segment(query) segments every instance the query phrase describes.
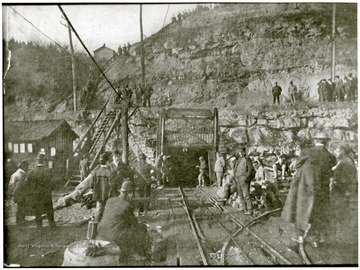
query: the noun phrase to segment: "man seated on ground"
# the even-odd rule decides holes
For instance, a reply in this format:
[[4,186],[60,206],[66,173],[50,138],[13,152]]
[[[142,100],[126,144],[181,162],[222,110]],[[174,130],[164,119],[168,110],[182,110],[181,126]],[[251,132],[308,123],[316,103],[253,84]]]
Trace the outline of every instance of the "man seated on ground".
[[147,228],[144,224],[138,223],[133,211],[131,204],[131,200],[134,193],[134,184],[130,181],[123,181],[120,191],[122,193],[117,197],[111,198],[107,201],[103,217],[98,226],[98,238],[104,240],[111,241],[119,245],[121,251],[120,260],[132,259],[137,260],[144,260],[148,258],[149,242],[149,238],[147,234]]

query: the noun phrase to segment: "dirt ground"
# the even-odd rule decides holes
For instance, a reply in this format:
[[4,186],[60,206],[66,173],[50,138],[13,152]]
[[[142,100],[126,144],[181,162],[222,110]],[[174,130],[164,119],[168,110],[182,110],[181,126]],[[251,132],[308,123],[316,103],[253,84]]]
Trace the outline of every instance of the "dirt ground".
[[[14,221],[15,205],[7,202],[6,206],[5,235],[5,256],[4,261],[7,265],[34,266],[61,266],[64,260],[64,252],[68,244],[86,239],[87,225],[87,218],[94,213],[94,209],[88,210],[78,204],[56,211],[55,218],[58,227],[50,230],[45,221],[43,230],[36,230],[33,217],[28,217],[28,223],[26,227],[15,226]],[[166,188],[162,190],[154,190],[147,214],[138,216],[139,221],[148,224],[150,230],[160,229],[163,239],[161,243],[163,260],[129,261],[124,265],[133,266],[199,266],[204,264],[184,209],[181,205],[182,201],[177,188]],[[225,243],[231,237],[221,227],[225,227],[230,233],[239,229],[227,218],[230,214],[234,216],[245,225],[254,218],[246,216],[230,205],[225,206],[228,212],[223,212],[207,203],[206,198],[195,189],[184,189],[188,198],[189,207],[196,218],[199,230],[204,238],[200,243],[207,258],[207,265],[221,266],[221,251]],[[357,218],[354,217],[354,224],[348,224],[342,236],[332,235],[329,241],[315,249],[311,244],[313,239],[310,233],[306,240],[305,250],[313,265],[356,265],[358,261]],[[295,265],[305,265],[299,256],[299,246],[290,239],[295,235],[293,225],[284,223],[277,212],[255,223],[250,229]],[[248,265],[246,257],[256,265],[274,265],[282,264],[279,260],[268,254],[252,235],[247,230],[235,238],[240,247],[230,244],[225,260],[227,265]],[[216,195],[216,188],[205,188],[211,195]],[[246,256],[239,253],[240,248],[247,252]],[[54,195],[54,202],[59,197],[59,193]],[[357,209],[352,209],[353,212],[357,214]],[[356,230],[352,229],[356,226]]]

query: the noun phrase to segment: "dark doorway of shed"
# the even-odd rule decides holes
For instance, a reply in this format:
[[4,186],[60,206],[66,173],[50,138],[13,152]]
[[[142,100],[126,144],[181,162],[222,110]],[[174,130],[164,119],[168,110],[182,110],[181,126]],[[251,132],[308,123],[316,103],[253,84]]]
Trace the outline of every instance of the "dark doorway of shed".
[[172,169],[171,172],[171,183],[168,183],[169,186],[178,187],[176,186],[187,187],[195,187],[198,183],[199,168],[197,167],[200,163],[199,159],[201,155],[205,158],[207,165],[205,180],[205,184],[209,186],[208,153],[208,149],[204,148],[167,148],[166,151],[166,155],[172,155],[168,160]]

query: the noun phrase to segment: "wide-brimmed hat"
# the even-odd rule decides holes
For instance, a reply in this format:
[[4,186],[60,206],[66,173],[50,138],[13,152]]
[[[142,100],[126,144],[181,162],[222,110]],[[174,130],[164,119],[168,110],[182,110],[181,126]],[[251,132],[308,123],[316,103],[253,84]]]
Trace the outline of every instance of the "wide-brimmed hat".
[[320,132],[316,133],[313,137],[315,139],[319,139],[328,140],[330,139],[326,133],[322,132]]

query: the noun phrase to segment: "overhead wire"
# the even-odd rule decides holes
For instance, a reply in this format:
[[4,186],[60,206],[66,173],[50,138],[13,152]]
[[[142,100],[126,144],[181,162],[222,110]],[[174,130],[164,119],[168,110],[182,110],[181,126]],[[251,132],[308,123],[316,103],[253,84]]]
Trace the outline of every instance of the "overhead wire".
[[83,42],[79,35],[72,24],[70,20],[63,9],[62,9],[61,5],[57,5],[63,15],[74,33],[83,47],[85,49],[89,56],[97,67],[105,79],[109,84],[110,86],[117,95],[120,96],[120,100],[122,98],[120,94],[114,87],[113,85],[107,77],[94,58],[91,54],[86,46]]
[[163,23],[163,27],[164,29],[165,23],[169,9],[170,5],[169,3],[168,6],[164,19]]
[[[71,53],[64,47],[51,38],[41,30],[29,20],[18,11],[12,7],[10,6],[8,7],[11,9],[23,19],[27,22],[39,32],[49,40],[52,42],[69,55],[71,56]],[[82,61],[82,60],[75,56],[74,56],[77,61],[82,64],[86,66],[88,65]]]
[[[58,5],[59,8],[69,25],[69,26],[76,36],[86,51],[89,56],[100,71],[103,76],[115,92],[117,94],[122,98],[120,94],[116,90],[112,84],[106,76],[91,54],[71,23],[70,19],[67,16],[65,12],[61,7],[62,6]],[[23,19],[27,22],[39,32],[49,40],[52,42],[68,54],[71,55],[71,53],[57,42],[51,38],[41,30],[34,24],[19,12],[15,9],[13,7],[9,6],[10,10],[11,9]],[[128,129],[133,138],[133,140],[137,147],[140,152],[143,153],[140,146],[139,145],[135,138],[135,136],[131,131],[129,127],[128,128]],[[137,106],[133,112],[130,116],[131,117],[139,107]],[[134,66],[138,66],[136,65],[134,64]]]

